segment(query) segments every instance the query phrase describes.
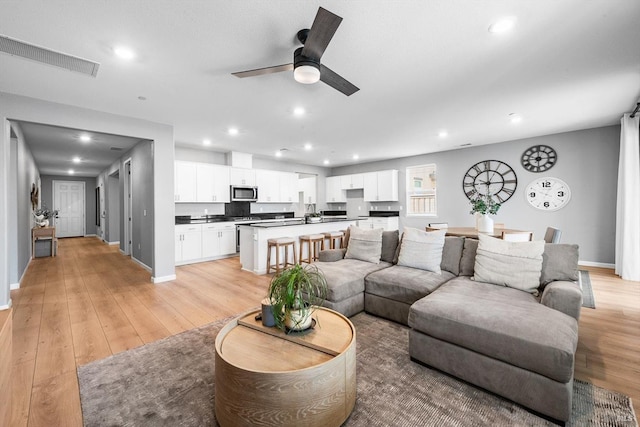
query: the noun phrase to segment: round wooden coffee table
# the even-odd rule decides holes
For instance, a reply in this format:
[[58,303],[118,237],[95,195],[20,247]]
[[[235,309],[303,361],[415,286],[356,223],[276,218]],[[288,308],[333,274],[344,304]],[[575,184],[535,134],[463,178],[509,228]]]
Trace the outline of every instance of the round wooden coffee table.
[[275,327],[265,327],[254,317],[260,310],[250,312],[235,319],[222,328],[215,340],[215,412],[218,423],[222,426],[250,426],[261,425],[294,426],[340,426],[348,417],[354,408],[356,396],[356,337],[354,325],[344,316],[332,310],[320,308],[312,315],[316,321],[314,329],[305,333],[286,334]]

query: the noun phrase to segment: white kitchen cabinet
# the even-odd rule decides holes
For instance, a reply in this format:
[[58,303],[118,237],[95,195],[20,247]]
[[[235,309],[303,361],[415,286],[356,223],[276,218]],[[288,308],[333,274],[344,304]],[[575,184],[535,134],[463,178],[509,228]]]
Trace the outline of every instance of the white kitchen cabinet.
[[298,191],[303,193],[303,198],[304,204],[317,204],[317,179],[314,175],[313,177],[300,178],[298,181]]
[[280,198],[280,180],[279,173],[275,171],[265,170],[256,170],[256,181],[258,184],[258,203],[277,203]]
[[196,173],[197,177],[196,182],[196,201],[201,202],[230,203],[229,167],[225,166],[203,163],[196,163]]
[[241,186],[256,186],[256,172],[254,169],[250,169],[231,167],[230,170],[230,185]]
[[176,225],[175,232],[175,247],[176,263],[186,262],[202,258],[202,224],[186,224],[184,225]]
[[398,201],[398,170],[388,170],[384,171],[364,173],[364,189],[363,193],[364,197],[364,201]]
[[202,225],[202,258],[209,258],[236,253],[236,229],[234,223],[210,223]]
[[374,229],[381,228],[385,231],[393,231],[399,229],[399,217],[370,217],[358,219],[358,227],[363,228],[370,229]]
[[340,176],[341,187],[343,190],[358,189],[362,189],[364,186],[364,174],[352,174],[350,175],[344,175]]
[[341,176],[336,176],[334,177],[327,177],[325,185],[326,187],[326,203],[346,203],[346,191],[342,189],[341,180]]
[[279,173],[280,201],[282,203],[299,203],[298,186],[297,187],[298,176],[294,173],[282,172]]
[[293,173],[265,170],[256,170],[256,180],[258,184],[258,203],[298,203],[298,195],[297,174]]
[[174,164],[174,183],[175,181],[174,201],[179,202],[197,202],[196,196],[197,180],[196,163],[193,162],[177,161]]

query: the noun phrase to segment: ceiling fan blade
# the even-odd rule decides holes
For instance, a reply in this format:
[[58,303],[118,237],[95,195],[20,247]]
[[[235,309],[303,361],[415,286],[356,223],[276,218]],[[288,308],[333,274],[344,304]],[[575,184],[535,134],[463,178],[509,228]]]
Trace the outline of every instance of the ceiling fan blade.
[[347,96],[351,95],[360,89],[327,67],[321,64],[320,71],[320,80],[337,90],[341,92]]
[[306,40],[304,43],[304,47],[301,53],[305,56],[314,60],[319,61],[341,22],[342,18],[320,7],[315,18]]
[[288,64],[286,64],[275,66],[262,68],[251,70],[244,71],[231,73],[233,75],[239,78],[251,77],[275,73],[285,71],[292,71],[294,67],[292,62]]

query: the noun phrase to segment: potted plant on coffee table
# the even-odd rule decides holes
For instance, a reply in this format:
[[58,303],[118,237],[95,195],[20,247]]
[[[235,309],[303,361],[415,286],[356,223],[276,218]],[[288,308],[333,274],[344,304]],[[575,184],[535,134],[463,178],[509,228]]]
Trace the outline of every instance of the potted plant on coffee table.
[[312,265],[304,266],[297,264],[295,266],[285,269],[275,274],[270,283],[269,292],[276,326],[286,332],[306,330],[312,326],[312,315],[315,310],[324,303],[327,295],[327,285],[326,280],[322,272]]

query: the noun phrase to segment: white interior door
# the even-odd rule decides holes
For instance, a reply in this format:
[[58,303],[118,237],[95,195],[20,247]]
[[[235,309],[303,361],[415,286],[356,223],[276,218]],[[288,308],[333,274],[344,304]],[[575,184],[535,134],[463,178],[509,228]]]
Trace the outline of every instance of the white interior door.
[[80,181],[53,181],[53,200],[54,210],[58,210],[58,218],[56,221],[56,235],[59,237],[72,237],[85,235],[85,183]]

